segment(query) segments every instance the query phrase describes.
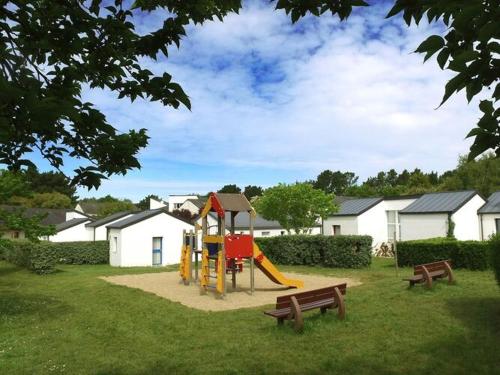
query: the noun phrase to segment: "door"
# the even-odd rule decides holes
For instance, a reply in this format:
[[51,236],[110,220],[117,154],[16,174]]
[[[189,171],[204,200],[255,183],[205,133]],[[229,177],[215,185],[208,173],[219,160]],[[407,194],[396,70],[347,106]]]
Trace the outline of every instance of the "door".
[[152,264],[153,266],[162,264],[162,237],[153,237],[152,246],[153,244],[152,257]]

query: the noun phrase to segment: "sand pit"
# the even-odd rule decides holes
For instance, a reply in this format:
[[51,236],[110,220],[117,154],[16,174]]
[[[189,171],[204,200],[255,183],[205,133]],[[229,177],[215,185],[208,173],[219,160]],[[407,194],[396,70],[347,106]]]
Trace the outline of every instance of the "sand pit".
[[[232,289],[229,274],[227,278],[227,296],[223,299],[218,299],[212,291],[201,295],[198,283],[194,282],[187,287],[181,282],[178,272],[169,272],[101,277],[105,281],[115,284],[139,289],[182,304],[189,307],[207,311],[221,311],[244,308],[255,307],[275,303],[277,296],[296,293],[299,289],[292,289],[273,283],[259,270],[255,269],[255,291],[253,295],[250,294],[250,279],[248,270],[244,270],[243,273],[237,275],[237,281],[236,290]],[[287,278],[303,280],[305,287],[299,291],[305,291],[347,282],[349,288],[362,284],[357,280],[352,279],[290,273],[283,273]]]

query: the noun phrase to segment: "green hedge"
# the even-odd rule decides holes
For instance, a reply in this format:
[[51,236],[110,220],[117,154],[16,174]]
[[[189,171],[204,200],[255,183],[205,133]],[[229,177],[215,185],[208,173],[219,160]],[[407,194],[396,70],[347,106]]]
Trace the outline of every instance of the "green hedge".
[[57,259],[55,251],[49,242],[41,242],[37,243],[21,240],[15,240],[6,242],[2,241],[3,257],[9,262],[28,269],[39,274],[46,274],[54,272]]
[[329,267],[354,268],[359,268],[371,265],[371,252],[372,238],[369,236],[338,236],[310,235],[287,235],[281,236],[261,238],[255,238],[256,242],[267,257],[274,263],[286,265],[317,265]]
[[500,286],[500,234],[496,234],[498,235],[492,237],[490,241],[491,259],[491,263],[498,283]]
[[489,247],[489,242],[473,241],[458,241],[453,239],[443,238],[437,238],[433,239],[397,242],[398,266],[410,266],[442,260],[449,259],[451,260],[453,268],[465,268],[473,270],[484,270],[488,268],[490,264]]
[[109,264],[109,241],[80,241],[78,242],[59,242],[51,243],[58,258],[58,263],[67,264]]

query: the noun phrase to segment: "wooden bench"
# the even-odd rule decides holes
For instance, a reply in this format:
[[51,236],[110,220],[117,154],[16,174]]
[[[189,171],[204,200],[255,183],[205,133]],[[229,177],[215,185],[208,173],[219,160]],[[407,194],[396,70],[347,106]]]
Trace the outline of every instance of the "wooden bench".
[[411,287],[417,283],[424,283],[428,288],[432,287],[433,280],[441,278],[448,277],[448,283],[451,284],[454,280],[452,271],[449,260],[445,260],[436,262],[414,266],[414,276],[408,278],[402,279],[405,281],[409,281]]
[[340,319],[344,319],[345,315],[345,309],[344,296],[346,292],[347,285],[344,283],[328,287],[284,296],[277,297],[276,306],[276,310],[266,311],[263,313],[277,319],[277,324],[283,324],[284,320],[294,320],[294,329],[299,332],[303,327],[303,323],[302,312],[320,308],[321,313],[325,313],[329,309],[338,308],[338,315]]

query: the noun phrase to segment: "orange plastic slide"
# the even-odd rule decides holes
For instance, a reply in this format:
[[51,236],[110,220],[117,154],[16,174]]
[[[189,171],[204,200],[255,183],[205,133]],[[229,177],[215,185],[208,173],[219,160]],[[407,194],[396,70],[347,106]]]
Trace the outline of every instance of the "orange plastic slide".
[[295,280],[286,278],[261,251],[256,243],[254,241],[253,246],[254,263],[269,279],[278,284],[285,285],[294,288],[304,288],[304,283],[300,280]]

